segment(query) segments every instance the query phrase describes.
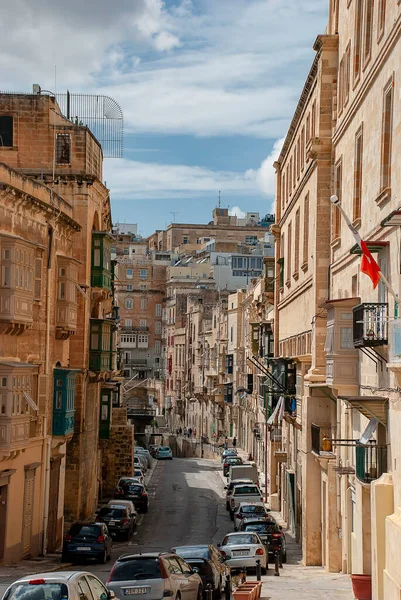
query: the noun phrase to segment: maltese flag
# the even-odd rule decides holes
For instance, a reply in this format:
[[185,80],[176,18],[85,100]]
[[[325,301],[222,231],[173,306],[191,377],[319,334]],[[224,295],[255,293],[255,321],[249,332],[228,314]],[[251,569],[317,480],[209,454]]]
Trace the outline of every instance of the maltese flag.
[[376,288],[381,278],[381,272],[380,268],[378,264],[373,257],[367,246],[366,242],[361,239],[359,235],[355,235],[357,241],[362,251],[362,257],[360,267],[361,272],[362,272],[369,276],[373,284],[373,289]]

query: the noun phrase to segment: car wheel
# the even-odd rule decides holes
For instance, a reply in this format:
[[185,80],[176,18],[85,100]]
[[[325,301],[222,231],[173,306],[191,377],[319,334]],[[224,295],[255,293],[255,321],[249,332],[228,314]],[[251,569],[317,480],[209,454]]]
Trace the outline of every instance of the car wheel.
[[64,553],[64,552],[62,553],[61,562],[66,563],[71,561],[70,557],[68,553]]
[[148,505],[146,505],[143,510],[143,513],[147,513],[148,511]]
[[107,560],[107,551],[106,548],[100,557],[100,560],[101,564],[106,564]]
[[222,592],[221,579],[219,582],[218,588],[214,590],[213,595],[214,599],[216,600],[220,600],[222,596]]

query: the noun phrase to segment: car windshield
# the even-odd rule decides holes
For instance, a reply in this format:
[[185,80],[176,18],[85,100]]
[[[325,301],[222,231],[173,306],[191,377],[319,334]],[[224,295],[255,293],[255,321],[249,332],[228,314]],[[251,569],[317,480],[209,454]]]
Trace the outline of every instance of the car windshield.
[[193,559],[189,558],[185,560],[192,568],[194,567],[198,569],[199,575],[203,575],[206,576],[211,574],[211,569],[210,565],[207,561],[191,558]]
[[141,485],[137,485],[129,484],[124,487],[125,490],[131,492],[129,493],[141,494],[143,490],[143,488]]
[[259,490],[256,486],[252,486],[248,485],[249,486],[239,486],[235,487],[234,492],[235,495],[257,494],[260,494]]
[[100,534],[100,527],[97,525],[77,524],[73,524],[70,530],[70,535],[73,537],[95,537],[97,538]]
[[178,555],[184,558],[202,558],[209,559],[209,551],[208,547],[198,547],[178,547],[174,550]]
[[276,523],[271,522],[267,521],[262,521],[258,523],[254,523],[246,524],[245,526],[245,530],[250,532],[265,533],[270,533],[279,532],[280,530]]
[[68,598],[68,587],[63,583],[45,583],[37,584],[23,583],[21,584],[14,584],[8,591],[4,597],[4,600],[62,600]]
[[142,471],[140,470],[135,470],[134,472],[137,477],[142,476]]
[[112,518],[118,518],[116,519],[122,518],[126,515],[125,510],[122,508],[118,508],[104,507],[106,508],[101,508],[101,509],[98,514],[99,518],[109,517]]
[[[241,482],[234,480],[235,481],[231,481],[229,485],[229,490],[233,490],[234,487],[239,485]],[[245,481],[244,481],[243,483],[249,483]]]
[[160,446],[159,451],[170,451],[170,447],[161,447]]
[[159,559],[156,557],[139,557],[129,560],[119,562],[118,560],[110,575],[110,581],[130,581],[144,579],[156,579],[161,577]]
[[241,507],[240,512],[244,513],[265,514],[266,510],[263,506],[260,506],[249,505]]
[[227,536],[224,540],[222,545],[225,546],[239,545],[246,544],[252,544],[253,542],[253,536],[249,534],[240,534],[242,535]]
[[226,456],[225,462],[229,464],[242,464],[242,459],[238,457],[233,456],[235,457],[228,456],[227,458]]

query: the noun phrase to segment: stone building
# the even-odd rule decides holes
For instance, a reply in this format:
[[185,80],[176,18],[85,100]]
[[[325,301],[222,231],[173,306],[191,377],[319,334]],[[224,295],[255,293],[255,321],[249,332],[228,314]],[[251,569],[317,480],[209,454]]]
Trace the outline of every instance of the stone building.
[[[116,310],[113,306],[113,287],[111,255],[111,218],[109,192],[102,182],[102,148],[88,128],[71,123],[62,114],[53,96],[35,94],[0,94],[0,112],[1,212],[0,227],[2,251],[1,320],[1,361],[3,396],[2,421],[4,462],[2,471],[1,558],[9,560],[59,547],[63,531],[63,521],[90,517],[96,507],[102,476],[99,438],[109,438],[112,400],[118,405],[118,382],[112,379],[117,372],[115,345]],[[24,522],[22,533],[16,524]],[[16,517],[17,506],[22,518]]]

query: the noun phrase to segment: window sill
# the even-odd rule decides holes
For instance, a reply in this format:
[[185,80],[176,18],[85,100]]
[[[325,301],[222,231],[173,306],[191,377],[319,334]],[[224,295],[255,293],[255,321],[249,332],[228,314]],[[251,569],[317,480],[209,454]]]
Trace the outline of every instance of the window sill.
[[4,151],[16,151],[18,150],[18,146],[1,146],[1,150]]
[[308,270],[308,264],[309,263],[305,262],[301,265],[301,269],[304,273],[305,272]]
[[361,226],[361,219],[360,217],[353,219],[352,225],[354,228],[355,229],[359,229]]
[[335,249],[339,247],[341,244],[341,237],[339,236],[337,237],[331,241],[331,248]]
[[388,187],[383,189],[375,200],[378,206],[380,206],[384,205],[387,201],[391,199],[391,187]]

